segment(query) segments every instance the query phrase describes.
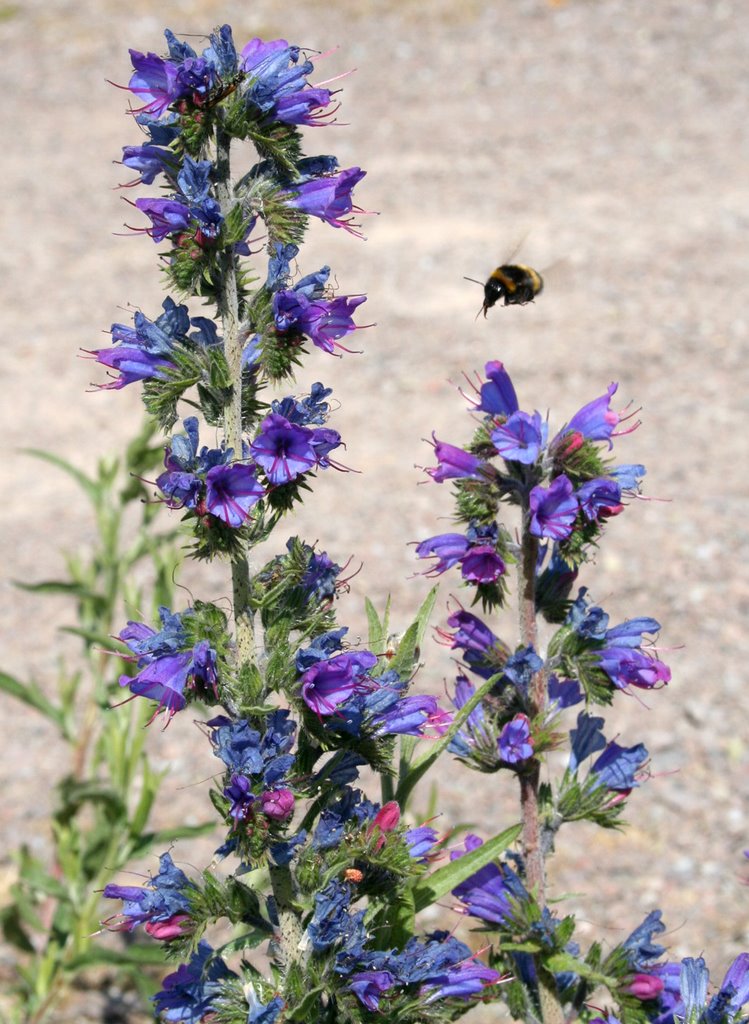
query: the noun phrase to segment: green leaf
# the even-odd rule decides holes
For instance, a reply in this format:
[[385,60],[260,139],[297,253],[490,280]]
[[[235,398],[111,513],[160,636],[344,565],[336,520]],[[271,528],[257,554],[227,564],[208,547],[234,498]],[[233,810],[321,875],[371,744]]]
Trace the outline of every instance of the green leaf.
[[497,673],[484,682],[464,705],[454,714],[452,724],[442,736],[431,744],[429,750],[418,760],[414,764],[407,766],[407,770],[401,773],[395,798],[401,807],[405,807],[414,787],[449,744],[473,710],[493,687],[502,673]]
[[41,581],[34,583],[25,583],[14,579],[13,584],[18,589],[31,593],[60,594],[86,600],[94,600],[99,597],[82,583],[53,580]]
[[316,986],[310,990],[304,998],[295,1006],[291,1010],[288,1014],[288,1020],[298,1020],[311,1021],[318,1018],[321,997],[326,994],[328,990],[326,986]]
[[16,906],[10,905],[0,908],[0,928],[5,939],[8,943],[27,953],[35,953],[35,948],[24,925],[21,914]]
[[61,728],[64,720],[63,712],[45,696],[38,684],[32,681],[23,683],[14,677],[0,670],[0,689],[22,702],[34,708]]
[[124,950],[115,950],[96,945],[92,945],[89,949],[68,961],[66,968],[69,973],[74,973],[88,967],[103,965],[114,965],[125,969],[139,967],[146,965],[163,965],[167,962],[162,947],[155,945],[130,945]]
[[396,671],[402,676],[409,676],[414,668],[419,656],[419,650],[433,610],[437,594],[437,587],[433,587],[419,610],[416,618],[406,631],[399,642],[395,656],[388,663],[387,668]]
[[365,598],[365,608],[368,625],[368,643],[371,650],[375,651],[384,649],[387,639],[387,623],[380,620],[377,612],[373,604],[369,598]]
[[215,955],[224,957],[237,952],[241,952],[246,949],[251,948],[255,948],[263,941],[268,939],[269,929],[254,928],[231,940],[215,950]]
[[155,832],[145,833],[139,837],[134,847],[134,853],[139,855],[148,850],[155,845],[164,845],[178,839],[196,837],[208,834],[217,828],[216,822],[207,822],[196,825],[185,825],[160,830]]
[[496,858],[516,840],[522,831],[522,824],[515,824],[479,847],[444,866],[425,878],[420,878],[412,888],[415,910],[418,912],[433,904],[481,868]]
[[95,505],[99,497],[100,487],[98,482],[88,476],[65,459],[45,450],[30,448],[21,449],[22,453],[47,462],[57,467],[74,479]]

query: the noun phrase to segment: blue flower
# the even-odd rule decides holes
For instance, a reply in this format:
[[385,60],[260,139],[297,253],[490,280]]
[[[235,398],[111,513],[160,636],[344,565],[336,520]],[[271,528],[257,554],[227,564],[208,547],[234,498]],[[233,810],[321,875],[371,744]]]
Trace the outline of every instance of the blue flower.
[[554,540],[563,540],[571,535],[579,507],[572,483],[565,474],[555,477],[548,489],[538,485],[531,490],[529,499],[531,512],[530,533],[538,537],[545,537]]
[[519,410],[518,402],[514,387],[509,376],[499,360],[487,362],[485,366],[485,371],[488,381],[481,386],[480,393],[480,403],[476,406],[477,410],[485,412],[492,416],[503,416],[508,417]]
[[206,1016],[214,1010],[214,1001],[225,992],[223,983],[226,979],[236,977],[226,966],[223,960],[214,956],[214,949],[202,939],[188,964],[181,964],[178,969],[164,978],[162,990],[153,997],[156,1012],[169,1024],[201,1024]]
[[518,411],[511,414],[503,424],[492,431],[491,440],[499,455],[506,460],[531,465],[537,461],[546,443],[548,430],[547,424],[543,422],[540,413],[536,412],[532,415]]
[[165,940],[179,936],[189,929],[191,904],[188,894],[194,887],[185,874],[175,866],[168,852],[160,856],[158,874],[150,878],[146,887],[122,886],[111,884],[104,887],[103,896],[108,899],[118,899],[123,901],[122,913],[108,919],[103,923],[112,930],[130,932],[138,925],[143,924],[147,932],[155,938]]

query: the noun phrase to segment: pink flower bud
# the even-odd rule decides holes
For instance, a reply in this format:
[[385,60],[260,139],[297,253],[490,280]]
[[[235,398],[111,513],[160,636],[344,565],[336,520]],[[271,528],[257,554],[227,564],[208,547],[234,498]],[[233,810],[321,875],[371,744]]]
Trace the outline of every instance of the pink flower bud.
[[260,800],[263,814],[272,820],[281,822],[289,819],[293,814],[295,803],[295,799],[293,794],[288,788],[265,792],[261,795]]
[[642,973],[632,976],[624,991],[643,1001],[656,998],[664,989],[664,983],[659,977],[652,975]]
[[166,920],[162,921],[149,921],[144,926],[144,930],[152,937],[157,940],[163,941],[167,941],[183,935],[190,931],[190,919],[189,915],[183,914],[176,914]]

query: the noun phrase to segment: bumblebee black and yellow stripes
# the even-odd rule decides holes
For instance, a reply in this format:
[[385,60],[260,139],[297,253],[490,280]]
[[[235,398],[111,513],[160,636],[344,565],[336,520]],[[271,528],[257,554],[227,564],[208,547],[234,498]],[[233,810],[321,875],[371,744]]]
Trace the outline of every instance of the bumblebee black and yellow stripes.
[[503,300],[505,306],[515,304],[522,305],[532,301],[543,290],[543,278],[536,270],[525,265],[517,264],[506,264],[498,267],[494,270],[484,285],[484,301],[480,311],[486,317],[488,309]]

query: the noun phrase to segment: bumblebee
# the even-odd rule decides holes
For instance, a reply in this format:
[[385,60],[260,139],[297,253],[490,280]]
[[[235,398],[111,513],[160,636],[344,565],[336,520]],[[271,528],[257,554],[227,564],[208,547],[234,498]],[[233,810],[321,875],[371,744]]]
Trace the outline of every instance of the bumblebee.
[[[523,305],[533,301],[543,288],[543,277],[531,267],[519,264],[504,264],[494,270],[484,285],[484,302],[477,316],[482,312],[486,318],[487,310],[503,299],[505,306],[515,304]],[[474,279],[466,278],[477,283]]]

